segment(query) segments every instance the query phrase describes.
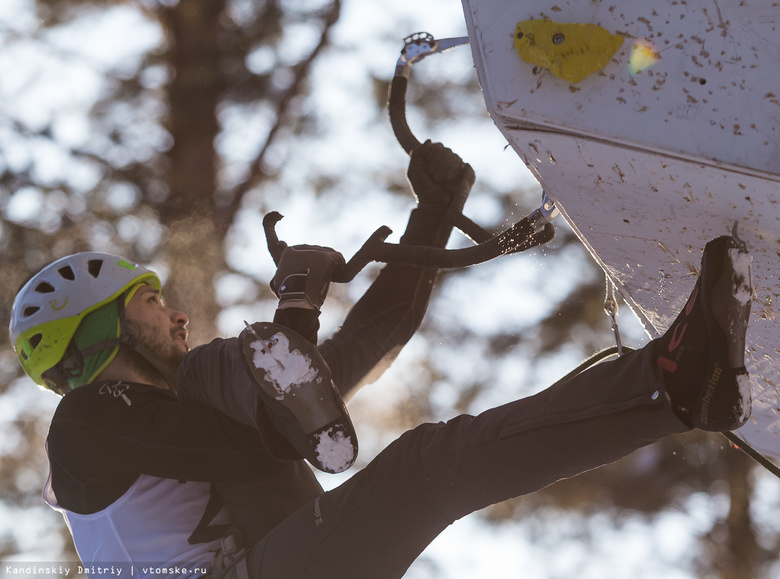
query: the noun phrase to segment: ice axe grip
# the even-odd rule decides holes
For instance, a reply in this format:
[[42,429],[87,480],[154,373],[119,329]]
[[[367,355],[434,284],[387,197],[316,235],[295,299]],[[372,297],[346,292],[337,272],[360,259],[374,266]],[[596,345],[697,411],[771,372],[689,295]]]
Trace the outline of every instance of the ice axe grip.
[[[422,145],[412,132],[408,124],[406,116],[406,92],[408,84],[408,77],[398,74],[391,81],[388,98],[388,111],[391,124],[397,140],[406,153],[410,155]],[[453,225],[476,243],[481,243],[491,239],[492,235],[459,211],[451,209],[448,212],[448,218]]]
[[410,155],[418,148],[423,144],[413,135],[406,118],[406,94],[408,83],[408,78],[400,75],[395,75],[392,80],[389,91],[388,100],[388,108],[389,116],[392,128],[397,140],[406,153]]

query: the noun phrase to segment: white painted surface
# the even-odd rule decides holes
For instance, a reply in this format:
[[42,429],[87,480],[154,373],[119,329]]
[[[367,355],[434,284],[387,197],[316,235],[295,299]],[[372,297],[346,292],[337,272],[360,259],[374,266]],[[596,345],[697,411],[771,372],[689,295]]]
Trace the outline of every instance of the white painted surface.
[[[662,1],[628,0],[600,2],[569,0],[552,3],[542,0],[463,0],[473,55],[489,112],[496,124],[561,209],[564,217],[615,283],[653,336],[660,335],[676,317],[695,281],[703,247],[712,238],[729,233],[735,220],[754,257],[753,270],[755,288],[748,340],[747,365],[752,377],[755,400],[753,418],[738,433],[763,452],[780,459],[780,325],[776,319],[780,290],[780,69],[780,3],[754,0],[730,3],[714,0]],[[520,60],[511,43],[517,21],[544,17],[561,22],[593,22],[627,37],[623,46],[603,70],[574,86]],[[639,39],[650,40],[662,57],[649,69],[633,77],[627,67],[632,45]]]
[[[777,173],[780,153],[780,6],[769,0],[730,2],[711,0],[614,0],[610,1],[568,0],[551,3],[546,0],[464,0],[471,42],[489,110],[508,126],[529,126],[539,129],[557,130],[639,146],[643,148],[718,161],[740,169]],[[602,72],[595,73],[574,86],[520,60],[511,39],[518,20],[547,18],[561,22],[595,23],[626,38],[622,46]],[[651,68],[635,76],[629,73],[628,62],[632,47],[639,41],[649,41],[661,57]]]

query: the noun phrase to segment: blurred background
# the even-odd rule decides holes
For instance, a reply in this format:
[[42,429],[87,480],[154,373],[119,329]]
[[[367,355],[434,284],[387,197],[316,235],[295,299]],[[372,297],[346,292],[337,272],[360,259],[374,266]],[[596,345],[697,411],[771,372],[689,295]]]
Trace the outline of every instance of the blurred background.
[[[274,209],[285,215],[277,230],[286,242],[328,245],[350,257],[379,225],[390,225],[396,242],[414,205],[405,177],[408,159],[394,139],[386,114],[387,88],[405,36],[424,29],[438,38],[466,35],[462,9],[458,0],[27,0],[2,0],[0,7],[0,233],[2,325],[6,328],[14,294],[27,278],[53,259],[78,251],[97,250],[122,254],[162,273],[167,302],[190,313],[191,346],[240,332],[245,320],[271,319],[276,302],[267,284],[275,271],[260,228],[263,214]],[[515,578],[764,578],[779,576],[780,482],[733,448],[720,436],[692,433],[659,442],[617,463],[516,500],[494,506],[456,523],[431,545],[407,573],[408,579]],[[361,458],[349,473],[319,478],[330,489],[362,466],[401,432],[424,421],[444,420],[463,412],[473,413],[541,390],[595,351],[615,344],[604,306],[605,277],[559,218],[557,238],[546,247],[472,268],[442,274],[423,327],[382,379],[360,392],[349,407],[361,437]],[[468,47],[427,59],[415,67],[408,94],[410,125],[418,137],[442,141],[474,166],[478,178],[464,213],[496,232],[537,208],[542,191],[487,116]],[[10,576],[6,563],[77,561],[64,521],[39,498],[48,471],[42,445],[58,397],[35,386],[20,370],[5,331],[0,341],[0,576]],[[321,337],[333,332],[379,270],[374,264],[347,286],[332,286],[322,317]],[[638,348],[648,341],[630,310],[623,305],[618,319],[625,344]],[[467,244],[454,232],[450,247]]]

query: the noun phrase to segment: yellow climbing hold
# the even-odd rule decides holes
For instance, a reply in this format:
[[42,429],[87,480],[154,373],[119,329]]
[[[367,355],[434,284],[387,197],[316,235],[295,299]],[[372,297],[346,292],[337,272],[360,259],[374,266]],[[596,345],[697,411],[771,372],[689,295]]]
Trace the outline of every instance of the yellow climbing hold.
[[518,22],[515,29],[514,44],[522,60],[529,63],[549,69],[552,74],[571,83],[576,84],[587,76],[602,69],[623,43],[623,37],[609,32],[596,24],[560,23],[546,20],[531,20]]

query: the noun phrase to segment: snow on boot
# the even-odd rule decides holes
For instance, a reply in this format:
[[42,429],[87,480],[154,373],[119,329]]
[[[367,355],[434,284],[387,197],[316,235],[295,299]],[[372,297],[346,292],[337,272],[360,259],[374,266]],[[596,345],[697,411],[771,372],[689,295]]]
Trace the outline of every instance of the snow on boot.
[[750,415],[752,399],[749,377],[744,364],[745,338],[751,306],[752,290],[750,265],[752,260],[744,244],[731,236],[722,236],[708,243],[704,250],[700,275],[685,307],[667,332],[653,344],[657,364],[662,369],[673,410],[688,427],[711,431],[733,430],[745,424]]
[[300,455],[321,471],[331,473],[343,472],[355,462],[358,452],[357,437],[345,405],[332,380],[330,370],[315,345],[287,327],[268,322],[259,322],[247,327],[240,335],[243,354],[250,372],[258,386],[258,390],[266,406],[267,413],[276,428]]

